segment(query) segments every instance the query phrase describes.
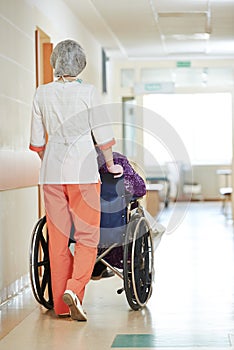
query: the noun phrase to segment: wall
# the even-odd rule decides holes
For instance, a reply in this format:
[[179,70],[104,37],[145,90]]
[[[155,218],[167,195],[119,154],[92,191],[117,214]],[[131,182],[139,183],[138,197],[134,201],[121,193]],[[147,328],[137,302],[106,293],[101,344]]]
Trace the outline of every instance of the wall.
[[101,90],[101,48],[94,38],[77,20],[62,0],[0,0],[0,40],[1,44],[0,55],[1,78],[0,93],[1,106],[0,153],[0,162],[1,166],[0,179],[0,304],[11,295],[23,289],[28,283],[29,249],[31,233],[38,218],[38,193],[37,182],[40,163],[36,154],[28,150],[30,131],[31,105],[35,88],[35,50],[34,33],[37,26],[51,37],[51,42],[55,44],[59,41],[68,38],[76,39],[85,49],[88,59],[88,64],[81,78],[94,84]]

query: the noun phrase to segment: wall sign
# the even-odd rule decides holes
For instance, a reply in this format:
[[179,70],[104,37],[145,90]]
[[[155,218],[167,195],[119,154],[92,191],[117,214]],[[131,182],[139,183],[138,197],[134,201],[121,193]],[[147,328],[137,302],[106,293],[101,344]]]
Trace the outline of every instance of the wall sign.
[[136,95],[159,93],[173,93],[174,91],[174,83],[172,82],[154,82],[150,83],[143,83],[135,84],[134,89],[135,96]]

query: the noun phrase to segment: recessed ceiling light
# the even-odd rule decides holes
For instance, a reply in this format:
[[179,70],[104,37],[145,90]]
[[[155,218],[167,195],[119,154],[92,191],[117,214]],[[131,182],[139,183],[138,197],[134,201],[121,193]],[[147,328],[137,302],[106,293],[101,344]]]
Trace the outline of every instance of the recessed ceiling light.
[[166,38],[169,37],[173,38],[177,40],[208,40],[210,36],[210,34],[206,33],[195,33],[193,34],[188,34],[190,35],[182,34],[177,34],[167,35],[163,36]]

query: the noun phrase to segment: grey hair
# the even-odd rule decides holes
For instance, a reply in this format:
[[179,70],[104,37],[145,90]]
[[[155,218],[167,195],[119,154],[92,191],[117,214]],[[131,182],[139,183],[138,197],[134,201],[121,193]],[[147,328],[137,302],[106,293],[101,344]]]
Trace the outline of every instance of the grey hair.
[[75,77],[82,72],[86,65],[86,57],[83,48],[75,41],[69,39],[60,42],[56,45],[51,55],[50,60],[51,65],[54,69],[54,77],[60,77],[66,75],[73,76]]

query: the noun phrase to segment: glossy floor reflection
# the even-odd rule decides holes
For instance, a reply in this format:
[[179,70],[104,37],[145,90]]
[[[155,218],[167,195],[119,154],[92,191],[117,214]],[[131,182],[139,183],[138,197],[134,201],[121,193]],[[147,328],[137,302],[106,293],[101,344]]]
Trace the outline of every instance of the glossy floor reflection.
[[[30,288],[1,307],[1,333],[0,350],[12,350],[19,347],[25,350],[64,349],[99,350],[112,349],[171,349],[228,350],[233,349],[232,345],[234,330],[234,237],[233,222],[222,215],[220,203],[194,202],[190,206],[185,218],[174,232],[164,235],[155,255],[155,280],[153,293],[147,307],[143,310],[135,312],[130,310],[124,294],[117,295],[116,290],[122,286],[121,280],[117,277],[100,281],[91,281],[88,286],[84,303],[84,307],[88,315],[88,323],[81,323],[65,319],[57,319],[52,311],[48,311],[38,305],[34,299]],[[162,223],[166,224],[173,206],[161,216]],[[183,210],[183,203],[180,203],[179,210]]]

